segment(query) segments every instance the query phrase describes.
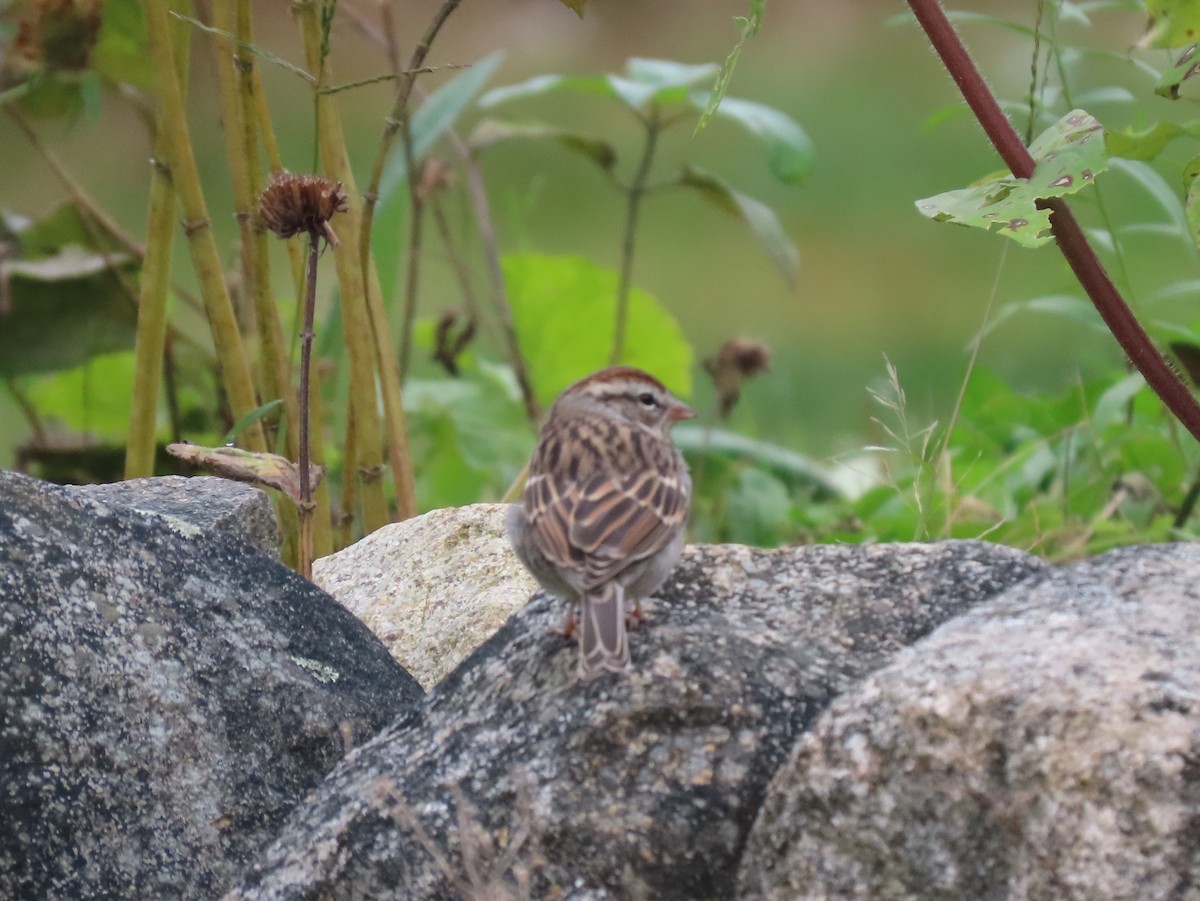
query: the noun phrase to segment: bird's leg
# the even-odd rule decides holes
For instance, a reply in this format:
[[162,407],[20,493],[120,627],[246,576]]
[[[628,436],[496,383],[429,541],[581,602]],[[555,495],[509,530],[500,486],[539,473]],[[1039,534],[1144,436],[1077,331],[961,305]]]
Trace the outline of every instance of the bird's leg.
[[638,628],[649,619],[642,607],[642,600],[639,598],[634,600],[634,605],[632,610],[626,614],[626,624],[628,629],[633,630]]
[[578,629],[574,605],[572,603],[569,607],[566,619],[563,624],[562,629],[562,636],[567,639],[573,639],[576,635]]

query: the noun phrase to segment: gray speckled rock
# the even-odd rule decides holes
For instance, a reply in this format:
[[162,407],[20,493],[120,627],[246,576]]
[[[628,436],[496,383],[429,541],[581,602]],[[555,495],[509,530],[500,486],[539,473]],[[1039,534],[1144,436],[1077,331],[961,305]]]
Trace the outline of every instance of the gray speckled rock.
[[227,888],[300,799],[313,789],[343,754],[420,700],[422,692],[366,629],[324,593],[240,541],[179,531],[180,524],[119,507],[108,507],[23,476],[0,472],[0,899],[212,898]]
[[770,777],[799,734],[834,695],[945,620],[1047,566],[1007,547],[967,542],[930,545],[822,546],[773,551],[734,547],[691,548],[650,611],[651,621],[632,635],[632,672],[581,683],[575,679],[576,648],[560,635],[563,607],[539,595],[434,690],[424,715],[405,718],[343,760],[312,798],[301,806],[231,899],[449,899],[453,898],[698,899],[730,897],[742,847]]
[[1200,546],[1167,545],[1123,549],[1058,571],[1039,584],[1022,585],[944,626],[835,703],[817,722],[772,784],[763,812],[750,837],[739,880],[740,898],[791,901],[810,899],[1137,901],[1200,899]]
[[64,486],[64,490],[110,506],[126,507],[157,515],[195,527],[203,535],[219,533],[252,546],[274,558],[279,559],[279,535],[275,515],[266,493],[249,485],[225,479],[205,476],[166,476],[131,480],[99,485]]
[[314,562],[314,581],[348,608],[383,641],[395,658],[427,689],[433,686],[487,639],[528,600],[537,587],[512,550],[504,525],[507,504],[478,504],[460,508],[441,509],[383,527],[348,548]]

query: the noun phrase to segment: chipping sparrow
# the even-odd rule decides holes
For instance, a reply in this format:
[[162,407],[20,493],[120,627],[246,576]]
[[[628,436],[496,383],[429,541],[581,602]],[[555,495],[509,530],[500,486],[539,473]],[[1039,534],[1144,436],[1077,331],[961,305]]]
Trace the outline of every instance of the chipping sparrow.
[[671,395],[657,379],[636,368],[617,366],[599,371],[567,387],[550,409],[532,457],[522,503],[512,505],[506,523],[518,557],[549,593],[583,605],[578,675],[587,680],[608,671],[623,671],[629,662],[624,600],[627,593],[638,604],[661,585],[680,557],[692,487],[685,462],[669,437],[674,422],[695,417],[692,409]]

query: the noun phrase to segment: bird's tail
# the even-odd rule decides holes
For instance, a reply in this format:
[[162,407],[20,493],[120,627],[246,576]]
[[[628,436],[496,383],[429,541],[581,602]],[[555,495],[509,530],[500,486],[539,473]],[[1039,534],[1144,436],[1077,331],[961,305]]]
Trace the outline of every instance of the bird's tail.
[[629,664],[630,656],[624,609],[624,587],[614,582],[609,582],[598,591],[584,596],[582,607],[582,626],[580,636],[580,655],[578,665],[578,676],[584,680],[594,679],[606,672],[623,672]]

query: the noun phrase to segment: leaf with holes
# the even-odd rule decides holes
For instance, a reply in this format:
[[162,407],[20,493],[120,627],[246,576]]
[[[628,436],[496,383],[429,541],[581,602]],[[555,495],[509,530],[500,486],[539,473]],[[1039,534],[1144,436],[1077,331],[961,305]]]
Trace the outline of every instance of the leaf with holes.
[[1146,11],[1150,19],[1150,24],[1147,32],[1138,43],[1144,47],[1167,48],[1180,47],[1200,39],[1200,4],[1193,0],[1145,0]]
[[1026,247],[1041,246],[1052,239],[1048,212],[1037,205],[1039,200],[1072,194],[1092,183],[1096,175],[1108,168],[1103,128],[1092,115],[1076,109],[1065,116],[1038,138],[1029,149],[1037,165],[1029,180],[1007,175],[988,179],[969,188],[952,191],[917,201],[917,210],[931,219],[979,228],[1006,235]]
[[1200,68],[1200,62],[1195,59],[1197,44],[1193,43],[1183,51],[1172,66],[1161,75],[1156,83],[1154,90],[1156,95],[1173,100],[1179,99],[1182,83],[1196,75]]

